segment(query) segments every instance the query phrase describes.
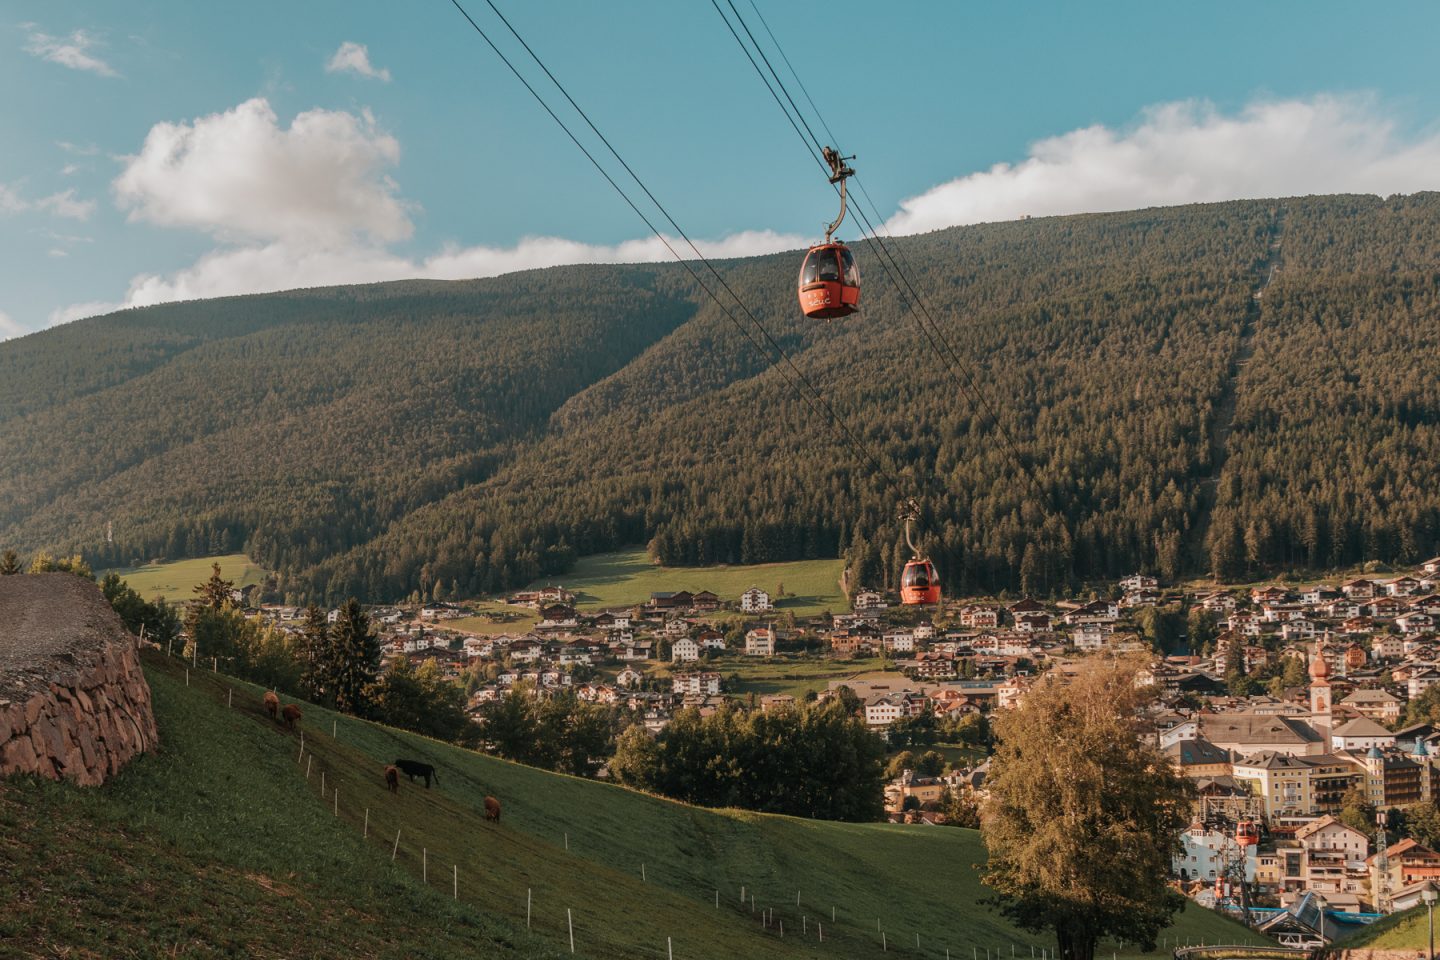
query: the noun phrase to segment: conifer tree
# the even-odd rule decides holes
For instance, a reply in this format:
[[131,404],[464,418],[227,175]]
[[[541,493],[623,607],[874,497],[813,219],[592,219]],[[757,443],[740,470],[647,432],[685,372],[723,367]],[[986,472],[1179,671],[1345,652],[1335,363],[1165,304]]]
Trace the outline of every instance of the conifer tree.
[[352,715],[364,714],[372,687],[378,677],[380,664],[380,647],[378,637],[358,600],[352,597],[341,607],[339,617],[330,632],[329,669],[333,685],[333,697],[336,708]]
[[302,671],[301,684],[307,695],[316,702],[333,706],[334,674],[331,635],[325,614],[318,606],[312,604],[306,608],[305,620],[301,630]]
[[218,611],[232,603],[232,593],[234,586],[234,582],[223,577],[219,563],[212,563],[212,575],[208,580],[201,584],[196,585],[193,590],[202,604],[214,611]]

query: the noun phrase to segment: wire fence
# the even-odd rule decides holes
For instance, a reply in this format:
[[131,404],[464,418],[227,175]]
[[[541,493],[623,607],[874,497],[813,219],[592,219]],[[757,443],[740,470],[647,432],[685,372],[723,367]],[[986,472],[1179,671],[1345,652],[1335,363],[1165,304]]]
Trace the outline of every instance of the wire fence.
[[[296,744],[288,745],[296,770],[336,819],[354,825],[364,842],[374,842],[388,849],[390,862],[456,903],[503,914],[525,924],[526,930],[578,955],[586,952],[587,942],[598,945],[600,954],[666,958],[707,957],[711,945],[668,934],[662,944],[616,940],[587,902],[564,904],[552,902],[543,888],[527,885],[522,900],[517,889],[507,898],[496,897],[496,877],[476,866],[438,860],[423,843],[407,837],[404,824],[394,825],[355,797],[364,796],[354,772],[329,756],[342,737],[338,719],[331,718],[328,732],[302,720],[295,724]],[[771,882],[744,882],[727,891],[717,886],[688,892],[673,882],[656,884],[668,893],[689,899],[698,908],[727,913],[763,936],[813,947],[813,952],[847,956],[857,951],[962,960],[1004,960],[1057,960],[1050,948],[1011,942],[984,944],[960,935],[951,942],[903,921],[896,923],[874,914],[839,904],[806,902],[803,889]],[[1194,953],[1234,949],[1236,956],[1289,958],[1305,952],[1243,945],[1224,947],[1165,939],[1161,946],[1179,960],[1196,960]],[[236,687],[220,683],[219,664],[211,661],[216,693],[227,710],[237,708]],[[238,706],[259,720],[267,716],[263,701],[242,691]],[[642,859],[634,868],[640,883],[655,884],[656,864]],[[568,832],[560,833],[557,852],[584,857]],[[192,664],[184,667],[186,686],[192,686]],[[368,770],[364,780],[373,786],[377,776]],[[613,867],[612,859],[598,861]]]

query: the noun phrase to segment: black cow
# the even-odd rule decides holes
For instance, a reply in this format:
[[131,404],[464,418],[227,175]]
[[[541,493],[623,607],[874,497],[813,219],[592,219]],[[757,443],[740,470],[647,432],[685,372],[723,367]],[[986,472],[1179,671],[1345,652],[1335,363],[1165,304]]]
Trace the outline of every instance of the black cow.
[[398,770],[406,775],[412,783],[417,776],[424,776],[426,789],[430,788],[432,777],[438,784],[438,773],[435,767],[429,764],[418,761],[401,759],[396,759],[393,764]]

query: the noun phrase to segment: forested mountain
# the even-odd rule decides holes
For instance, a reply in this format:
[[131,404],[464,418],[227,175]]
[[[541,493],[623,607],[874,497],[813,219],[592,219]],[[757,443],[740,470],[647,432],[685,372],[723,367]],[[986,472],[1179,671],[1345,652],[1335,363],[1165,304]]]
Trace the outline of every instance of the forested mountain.
[[85,552],[97,565],[242,547],[282,573],[296,595],[394,597],[419,589],[493,590],[564,571],[575,555],[646,542],[665,563],[748,562],[846,554],[862,583],[884,583],[905,559],[896,508],[909,495],[921,502],[926,545],[954,589],[1049,588],[1143,568],[1168,575],[1212,565],[1234,577],[1261,566],[1417,559],[1440,547],[1440,360],[1436,360],[1440,194],[1405,198],[1339,197],[1229,203],[957,228],[893,242],[962,364],[949,363],[928,342],[867,244],[854,245],[865,274],[864,311],[841,322],[805,321],[794,305],[795,254],[719,263],[734,288],[880,465],[868,463],[676,265],[557,268],[468,283],[411,282],[173,304],[84,321],[0,345],[0,546]]

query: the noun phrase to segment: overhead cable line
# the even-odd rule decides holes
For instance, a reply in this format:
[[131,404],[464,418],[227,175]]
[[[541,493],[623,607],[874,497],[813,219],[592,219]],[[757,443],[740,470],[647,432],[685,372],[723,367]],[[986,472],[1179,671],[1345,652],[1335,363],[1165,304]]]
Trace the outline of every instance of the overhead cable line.
[[[881,474],[886,472],[880,460],[839,416],[831,405],[731,287],[639,177],[509,21],[490,0],[485,2],[630,176],[702,263],[741,309],[798,380],[810,389],[808,394],[791,381],[791,385],[814,414],[827,416],[840,434],[872,469]],[[604,178],[729,319],[763,356],[769,357],[769,353],[656,226],[552,108],[458,0],[451,0],[452,4]]]
[[[879,262],[900,296],[902,306],[914,315],[917,323],[939,359],[974,407],[989,415],[1012,461],[1045,507],[1060,520],[1062,527],[1073,542],[1066,521],[1021,455],[1010,433],[952,345],[916,288],[905,268],[872,222],[862,205],[857,202],[855,207],[858,218],[863,222],[880,254]],[[811,155],[825,169],[824,161],[817,155],[819,140],[732,0],[725,0],[771,74],[767,77],[716,0],[710,0],[732,35]],[[751,4],[780,55],[801,89],[820,123],[834,141],[834,136],[791,62],[752,0]],[[794,119],[771,84],[771,76],[796,114]],[[861,184],[862,194],[868,202],[870,197]]]

